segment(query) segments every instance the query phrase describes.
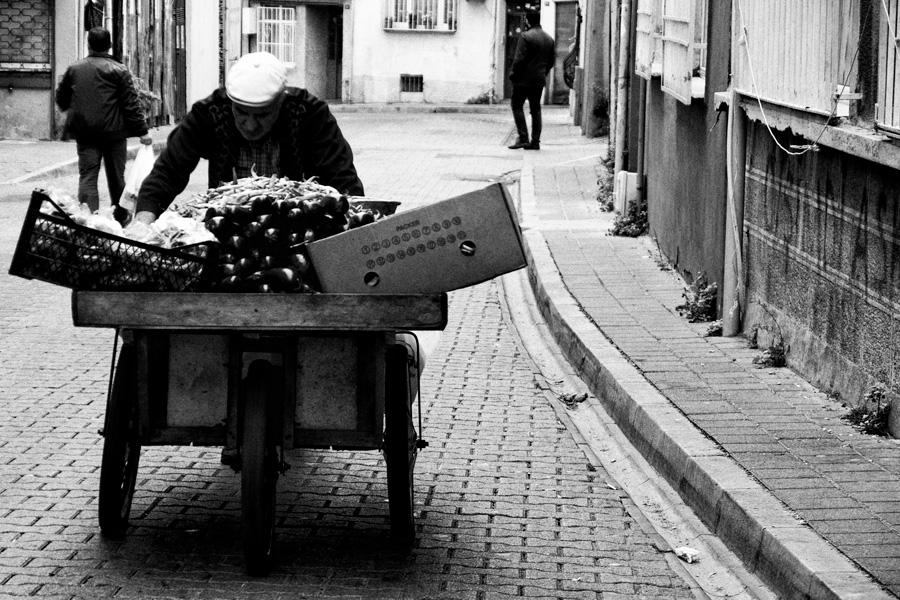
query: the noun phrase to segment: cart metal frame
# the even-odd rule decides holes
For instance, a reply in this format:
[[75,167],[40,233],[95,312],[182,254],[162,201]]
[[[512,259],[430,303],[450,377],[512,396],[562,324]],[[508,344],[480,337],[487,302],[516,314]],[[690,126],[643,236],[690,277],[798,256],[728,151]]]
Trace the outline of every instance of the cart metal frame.
[[[393,343],[395,332],[414,330],[441,330],[447,323],[447,295],[271,294],[218,294],[74,291],[71,300],[75,326],[116,328],[123,341],[111,377],[105,419],[99,497],[99,518],[102,534],[115,538],[125,537],[142,445],[223,445],[223,460],[241,471],[242,529],[245,565],[250,575],[266,574],[272,565],[277,478],[284,470],[284,449],[304,447],[385,451],[392,541],[409,548],[415,539],[413,473],[417,447],[423,445],[410,438],[410,357],[405,346]],[[195,383],[205,372],[208,385],[199,393]],[[339,368],[334,363],[336,355],[354,361]]]

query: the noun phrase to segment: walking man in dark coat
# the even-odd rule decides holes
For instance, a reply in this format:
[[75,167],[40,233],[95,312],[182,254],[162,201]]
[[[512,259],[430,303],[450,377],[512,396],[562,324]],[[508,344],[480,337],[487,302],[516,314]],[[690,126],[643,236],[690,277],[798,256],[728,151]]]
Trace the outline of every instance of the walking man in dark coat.
[[[511,99],[511,106],[518,135],[517,141],[508,148],[514,149],[539,150],[542,128],[541,101],[547,75],[555,62],[555,43],[552,37],[543,30],[540,24],[540,13],[528,13],[526,17],[528,29],[521,34],[517,43],[509,77],[513,85],[513,91]],[[524,103],[527,99],[531,116],[532,132],[530,142],[524,111]]]
[[118,205],[125,186],[124,174],[127,156],[127,137],[140,137],[143,144],[151,144],[146,120],[129,70],[108,53],[112,43],[109,31],[101,27],[94,27],[88,33],[89,56],[68,67],[56,91],[56,103],[67,115],[62,139],[76,139],[80,175],[77,199],[95,211],[99,209],[98,179],[101,160],[103,161],[112,205]]

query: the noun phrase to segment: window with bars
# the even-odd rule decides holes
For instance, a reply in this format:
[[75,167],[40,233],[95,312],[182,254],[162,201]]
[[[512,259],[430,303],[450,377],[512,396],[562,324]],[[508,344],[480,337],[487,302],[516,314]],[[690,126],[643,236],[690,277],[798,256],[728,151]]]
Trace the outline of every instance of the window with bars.
[[636,13],[637,19],[635,50],[635,73],[646,78],[661,75],[663,90],[684,103],[690,103],[693,97],[703,97],[705,89],[705,77],[707,57],[707,28],[708,0],[638,0]]
[[457,30],[458,8],[458,0],[385,0],[384,30],[439,31],[453,32]]
[[295,40],[296,18],[294,7],[266,6],[259,5],[257,9],[257,51],[269,52],[277,57],[289,67],[293,67],[295,62]]

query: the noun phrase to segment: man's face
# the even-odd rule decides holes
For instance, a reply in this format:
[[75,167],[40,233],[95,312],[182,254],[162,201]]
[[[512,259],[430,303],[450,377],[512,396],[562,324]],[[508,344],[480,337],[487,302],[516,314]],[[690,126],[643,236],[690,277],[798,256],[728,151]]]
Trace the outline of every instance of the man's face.
[[281,96],[268,105],[260,107],[249,107],[232,102],[232,109],[237,129],[244,138],[249,141],[257,141],[263,138],[271,131],[278,119],[283,96]]

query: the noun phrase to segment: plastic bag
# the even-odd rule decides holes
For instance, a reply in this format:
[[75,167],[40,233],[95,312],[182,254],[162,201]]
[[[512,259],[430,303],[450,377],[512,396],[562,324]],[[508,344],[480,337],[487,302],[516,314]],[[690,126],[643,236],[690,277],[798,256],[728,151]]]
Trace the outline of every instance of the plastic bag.
[[138,150],[126,178],[124,193],[136,197],[143,181],[153,168],[156,158],[153,151],[152,145],[146,144],[142,144]]

